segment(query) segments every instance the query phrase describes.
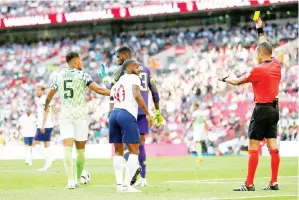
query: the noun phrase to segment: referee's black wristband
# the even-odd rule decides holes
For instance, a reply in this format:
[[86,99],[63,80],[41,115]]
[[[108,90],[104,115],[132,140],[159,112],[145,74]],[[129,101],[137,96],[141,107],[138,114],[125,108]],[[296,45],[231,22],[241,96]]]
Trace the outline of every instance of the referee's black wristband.
[[264,35],[264,33],[262,26],[261,28],[258,28],[256,29],[258,34],[258,38],[259,37]]
[[223,78],[222,77],[222,82],[226,82],[224,81],[229,77],[227,76]]

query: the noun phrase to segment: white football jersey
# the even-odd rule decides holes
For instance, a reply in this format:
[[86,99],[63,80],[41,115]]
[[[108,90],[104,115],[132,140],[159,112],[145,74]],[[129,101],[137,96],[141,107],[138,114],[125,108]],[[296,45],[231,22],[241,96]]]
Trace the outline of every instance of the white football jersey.
[[135,99],[132,86],[134,85],[141,86],[141,82],[140,77],[134,74],[124,74],[124,75],[120,77],[120,78],[111,89],[111,97],[113,97],[114,101],[114,108],[118,108],[127,110],[129,112],[137,119],[138,111],[138,105]]
[[204,112],[198,109],[199,110],[197,110],[193,112],[194,124],[193,122],[194,126],[204,126],[205,114]]
[[[41,128],[42,127],[44,112],[44,108],[46,99],[46,95],[42,95],[41,97],[37,98],[36,105],[37,103],[37,128]],[[50,111],[48,113],[47,119],[45,125],[44,129],[45,128],[53,128],[54,125],[52,119],[51,108]]]
[[22,136],[25,137],[34,137],[36,132],[36,120],[35,116],[32,115],[28,116],[27,114],[23,114],[19,119],[18,124],[19,125],[21,129],[20,130]]

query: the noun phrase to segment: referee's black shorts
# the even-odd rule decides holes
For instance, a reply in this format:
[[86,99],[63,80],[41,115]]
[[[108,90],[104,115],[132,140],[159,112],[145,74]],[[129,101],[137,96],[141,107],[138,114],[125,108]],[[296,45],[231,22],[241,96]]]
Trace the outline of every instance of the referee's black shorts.
[[250,139],[258,140],[260,141],[264,139],[265,137],[266,139],[273,138],[277,138],[277,124],[279,120],[279,112],[276,108],[275,104],[270,103],[268,104],[256,104],[254,109],[253,112],[250,122],[248,134]]

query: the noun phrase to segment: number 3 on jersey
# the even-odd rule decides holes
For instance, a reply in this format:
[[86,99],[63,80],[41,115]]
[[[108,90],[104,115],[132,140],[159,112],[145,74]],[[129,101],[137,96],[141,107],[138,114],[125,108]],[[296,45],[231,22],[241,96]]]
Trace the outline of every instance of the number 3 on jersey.
[[145,72],[141,72],[139,75],[139,76],[141,80],[141,85],[140,90],[143,91],[148,91],[147,78],[147,74]]
[[74,95],[73,88],[72,88],[66,84],[68,83],[72,83],[72,80],[64,80],[64,97],[65,99],[72,98],[73,98]]
[[114,88],[114,99],[118,101],[119,102],[123,102],[125,99],[125,90],[123,85],[122,84],[117,88],[119,89]]

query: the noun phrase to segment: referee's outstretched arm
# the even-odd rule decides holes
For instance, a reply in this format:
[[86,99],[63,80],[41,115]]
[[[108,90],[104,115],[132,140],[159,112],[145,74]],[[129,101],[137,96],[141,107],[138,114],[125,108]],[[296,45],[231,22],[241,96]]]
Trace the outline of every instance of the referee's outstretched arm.
[[[271,44],[267,41],[266,37],[264,34],[262,26],[263,26],[262,20],[259,18],[256,22],[256,28],[258,35],[260,44],[258,46],[256,50],[256,60],[259,65],[263,62],[272,60],[272,48]],[[259,76],[261,73],[259,69],[253,69],[251,72],[238,78],[230,78],[227,76],[223,78],[220,78],[217,80],[225,82],[231,85],[237,85],[235,86],[241,85],[245,83],[258,81],[259,80],[261,76]]]

